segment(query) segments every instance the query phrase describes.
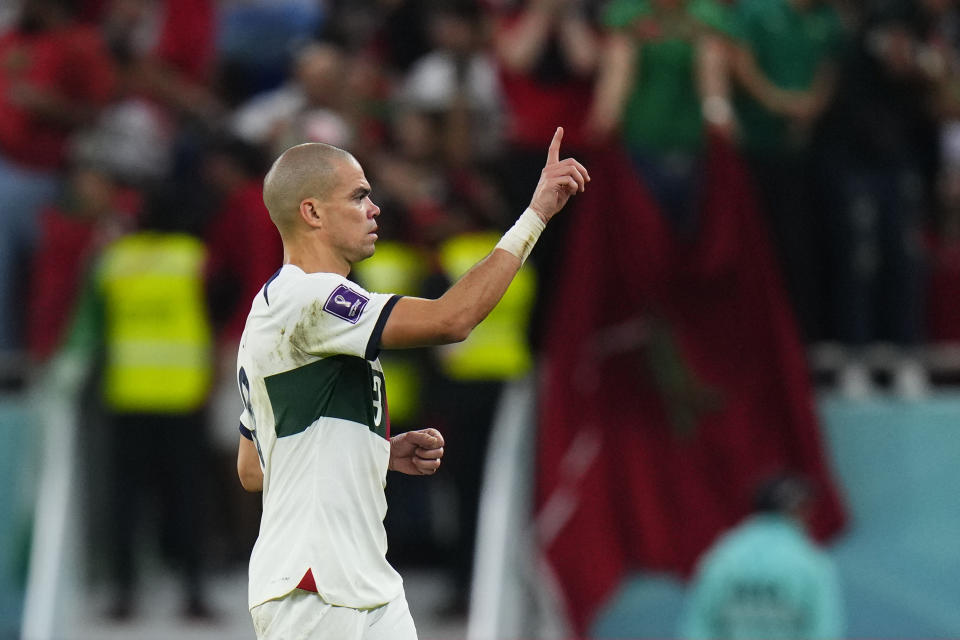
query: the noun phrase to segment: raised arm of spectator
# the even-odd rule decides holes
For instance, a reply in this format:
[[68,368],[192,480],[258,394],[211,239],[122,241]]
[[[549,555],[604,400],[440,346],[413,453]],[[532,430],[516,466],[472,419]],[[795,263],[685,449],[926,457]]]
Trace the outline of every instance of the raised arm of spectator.
[[596,71],[600,53],[600,38],[593,26],[588,21],[583,0],[567,0],[564,4],[564,11],[560,19],[559,30],[559,38],[560,48],[571,70],[575,73],[582,76],[588,75]]
[[472,268],[442,296],[436,300],[408,297],[399,300],[386,321],[380,344],[385,348],[401,348],[449,343],[464,340],[476,325],[480,323],[499,302],[547,223],[566,203],[573,194],[584,190],[589,177],[586,168],[574,159],[559,160],[559,152],[563,129],[558,128],[548,150],[547,161],[528,207],[491,253]]
[[826,110],[834,96],[836,91],[839,74],[836,63],[832,60],[825,60],[820,63],[813,83],[809,92],[810,97],[813,103],[812,106],[813,110],[812,117],[818,116]]
[[131,82],[136,89],[142,91],[171,108],[203,118],[212,119],[222,113],[223,107],[213,92],[206,86],[189,78],[171,65],[157,58],[146,58],[138,63]]
[[639,55],[636,42],[625,31],[613,31],[607,36],[600,55],[599,72],[595,87],[593,102],[587,120],[586,128],[589,134],[599,139],[609,136],[619,125],[632,84],[636,81],[635,69],[639,62]]
[[821,63],[811,88],[805,91],[783,89],[772,82],[761,70],[752,51],[743,43],[738,43],[733,48],[733,63],[734,75],[747,92],[768,110],[779,115],[807,122],[818,116],[826,107],[833,94],[836,74],[833,61],[825,61]]
[[733,48],[733,68],[734,74],[738,81],[748,93],[769,111],[786,116],[790,114],[791,99],[795,96],[795,92],[781,89],[768,79],[759,66],[753,53],[746,43],[737,43]]
[[596,67],[599,50],[597,35],[588,23],[580,0],[531,0],[517,18],[501,18],[497,21],[494,41],[496,54],[502,65],[511,72],[526,73],[532,71],[546,48],[552,33],[556,33],[562,54],[573,72],[580,75],[590,74]]
[[494,28],[494,50],[499,61],[507,70],[518,73],[525,73],[531,71],[545,48],[549,39],[553,23],[553,6],[558,4],[557,0],[532,0],[517,18],[500,17],[496,20]]
[[729,62],[729,46],[726,39],[714,33],[706,33],[700,38],[697,48],[697,84],[702,104],[702,114],[708,128],[726,138],[732,137],[735,127],[734,114],[730,99]]

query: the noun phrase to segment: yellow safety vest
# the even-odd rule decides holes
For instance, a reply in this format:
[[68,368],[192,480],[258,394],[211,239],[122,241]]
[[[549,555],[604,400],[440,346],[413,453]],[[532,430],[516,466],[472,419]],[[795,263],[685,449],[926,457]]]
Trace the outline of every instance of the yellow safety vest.
[[199,409],[207,399],[213,373],[212,350],[212,334],[205,301],[204,280],[205,247],[199,240],[186,234],[141,232],[123,238],[107,248],[102,258],[98,279],[99,291],[102,296],[106,354],[103,391],[107,407],[116,412],[182,413]]
[[[422,296],[422,285],[428,273],[427,259],[420,250],[403,243],[392,241],[379,241],[374,256],[353,266],[354,275],[367,290],[411,296]],[[401,425],[407,425],[417,418],[422,377],[419,364],[409,352],[391,351],[380,353],[380,360],[388,390],[390,420]]]
[[[536,275],[529,266],[524,266],[518,273],[503,298],[483,322],[478,325],[464,342],[443,346],[440,350],[441,367],[449,377],[459,381],[506,380],[523,377],[532,367],[532,357],[526,333],[536,289]],[[500,237],[496,232],[477,232],[456,236],[441,244],[439,256],[442,267],[451,281],[459,279],[475,264],[492,251]]]

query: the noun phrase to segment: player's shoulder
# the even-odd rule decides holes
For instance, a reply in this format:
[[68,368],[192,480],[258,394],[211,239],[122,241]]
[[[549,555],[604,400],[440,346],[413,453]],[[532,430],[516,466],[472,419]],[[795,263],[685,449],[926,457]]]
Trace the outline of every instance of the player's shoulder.
[[264,285],[264,296],[266,301],[271,304],[274,299],[284,299],[299,304],[339,293],[346,295],[362,296],[368,298],[372,295],[356,283],[339,274],[327,272],[319,272],[307,273],[293,265],[284,265],[271,281]]
[[262,313],[275,318],[278,313],[282,316],[292,313],[300,314],[306,308],[318,314],[321,309],[333,315],[355,323],[364,309],[374,296],[358,284],[339,274],[326,272],[307,273],[294,265],[284,265],[262,288],[254,307],[259,306]]

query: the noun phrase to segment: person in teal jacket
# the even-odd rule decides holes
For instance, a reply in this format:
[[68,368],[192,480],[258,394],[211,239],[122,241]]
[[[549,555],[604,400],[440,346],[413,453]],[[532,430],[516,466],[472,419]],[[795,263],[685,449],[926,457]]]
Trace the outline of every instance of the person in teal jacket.
[[680,636],[687,639],[764,640],[789,639],[793,640],[841,638],[844,630],[843,610],[836,570],[829,556],[815,545],[805,531],[805,522],[814,496],[807,482],[795,476],[779,476],[763,484],[757,495],[754,515],[725,535],[706,553],[698,568],[681,622]]

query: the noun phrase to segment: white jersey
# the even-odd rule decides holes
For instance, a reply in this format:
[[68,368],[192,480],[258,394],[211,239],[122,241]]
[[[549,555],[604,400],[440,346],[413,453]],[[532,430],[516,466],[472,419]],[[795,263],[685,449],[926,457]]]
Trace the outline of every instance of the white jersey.
[[238,380],[245,407],[240,423],[252,433],[264,473],[262,525],[250,561],[249,607],[291,593],[308,571],[313,574],[318,594],[329,604],[363,609],[383,605],[402,593],[402,579],[385,559],[387,543],[383,520],[387,508],[384,490],[389,459],[389,425],[383,376],[377,357],[382,330],[398,296],[371,294],[339,275],[327,273],[307,274],[294,265],[285,265],[266,283],[253,302],[240,345],[238,357]]

